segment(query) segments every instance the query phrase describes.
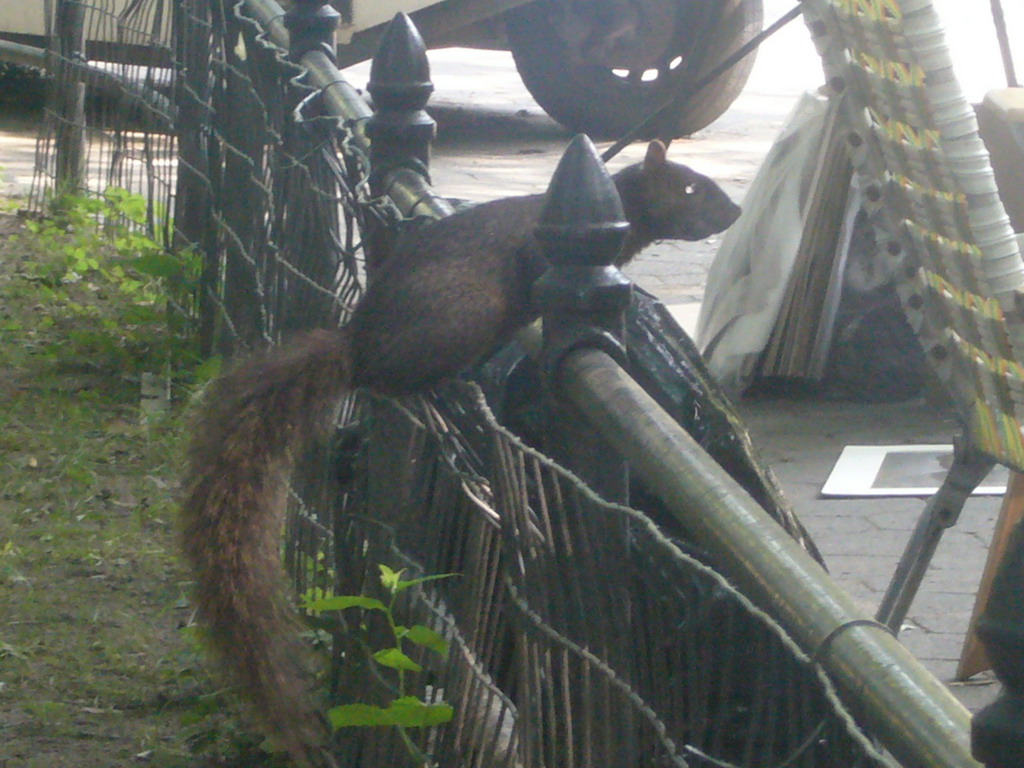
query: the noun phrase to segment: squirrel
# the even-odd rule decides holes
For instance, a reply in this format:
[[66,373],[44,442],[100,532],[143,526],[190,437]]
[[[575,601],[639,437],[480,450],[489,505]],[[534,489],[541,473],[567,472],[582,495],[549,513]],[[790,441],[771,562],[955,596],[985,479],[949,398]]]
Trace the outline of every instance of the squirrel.
[[[539,315],[531,303],[531,286],[548,266],[533,233],[543,206],[543,194],[498,199],[456,213],[404,236],[381,266],[346,326],[309,331],[270,351],[243,362],[211,384],[193,433],[181,512],[183,550],[195,576],[195,602],[214,651],[265,727],[300,765],[324,765],[327,730],[304,681],[304,653],[295,630],[295,615],[286,594],[279,550],[291,458],[326,424],[329,406],[361,386],[390,396],[421,392],[483,360]],[[701,240],[730,226],[741,211],[711,179],[667,159],[665,146],[656,140],[649,145],[644,160],[613,175],[631,229],[616,264],[623,265],[656,239]]]

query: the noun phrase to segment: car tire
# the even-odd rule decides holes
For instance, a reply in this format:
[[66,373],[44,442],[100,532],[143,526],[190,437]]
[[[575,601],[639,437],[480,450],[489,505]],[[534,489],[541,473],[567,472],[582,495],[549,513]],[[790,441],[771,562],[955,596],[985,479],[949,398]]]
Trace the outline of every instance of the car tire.
[[[550,116],[572,130],[600,138],[620,138],[688,84],[693,83],[760,31],[763,19],[762,0],[735,0],[730,4],[717,0],[659,0],[674,6],[675,21],[671,38],[660,55],[660,63],[640,73],[582,61],[557,29],[558,15],[564,11],[558,0],[541,0],[509,11],[505,17],[508,40],[520,77],[536,101]],[[638,138],[672,139],[694,133],[717,119],[739,95],[752,69],[755,57],[753,52],[700,91],[692,95],[644,131]],[[712,15],[724,5],[723,16],[703,24],[698,21]]]

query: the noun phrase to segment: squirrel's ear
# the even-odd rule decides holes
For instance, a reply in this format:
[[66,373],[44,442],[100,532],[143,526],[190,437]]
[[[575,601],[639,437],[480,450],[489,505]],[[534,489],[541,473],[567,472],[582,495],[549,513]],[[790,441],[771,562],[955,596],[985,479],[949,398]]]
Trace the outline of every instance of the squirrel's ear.
[[667,150],[665,145],[659,140],[655,139],[650,142],[648,146],[643,166],[645,170],[650,170],[665,165],[667,161]]

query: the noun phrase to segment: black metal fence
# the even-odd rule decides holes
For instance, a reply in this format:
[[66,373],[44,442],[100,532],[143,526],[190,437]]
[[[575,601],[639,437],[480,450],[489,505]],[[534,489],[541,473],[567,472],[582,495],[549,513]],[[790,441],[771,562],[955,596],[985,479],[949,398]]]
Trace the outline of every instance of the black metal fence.
[[170,4],[162,1],[132,3],[72,3],[47,0],[44,5],[50,32],[47,51],[21,47],[27,54],[23,61],[45,66],[51,78],[43,129],[39,135],[33,202],[40,209],[55,196],[80,193],[99,194],[113,185],[144,195],[149,203],[147,227],[170,246],[169,207],[173,192],[176,145],[171,128],[177,123],[168,90],[173,78],[168,15]]
[[[453,722],[414,731],[414,751],[398,731],[342,729],[335,749],[345,764],[399,764],[417,752],[442,765],[589,766],[608,764],[755,766],[872,766],[893,764],[862,735],[821,670],[775,623],[708,566],[706,555],[651,504],[650,514],[602,500],[582,481],[523,443],[494,419],[475,385],[455,382],[426,395],[394,401],[359,394],[340,406],[336,444],[313,449],[296,476],[286,556],[299,593],[379,594],[379,564],[420,574],[458,574],[409,591],[399,610],[402,623],[429,625],[449,639],[453,650],[443,663],[426,655],[408,693],[454,704]],[[193,247],[204,256],[198,315],[206,348],[226,353],[274,342],[298,328],[343,322],[360,295],[362,275],[390,237],[413,220],[452,212],[422,179],[432,127],[421,112],[428,88],[382,88],[377,101],[386,117],[371,123],[372,112],[330,66],[330,47],[316,31],[330,28],[330,14],[308,2],[289,15],[270,1],[139,0],[115,18],[117,45],[90,49],[91,29],[114,19],[109,0],[58,5],[59,44],[49,52],[55,87],[40,148],[36,201],[70,190],[101,190],[110,183],[146,193],[151,205],[150,227],[171,248]],[[663,354],[690,373],[689,387],[719,414],[703,442],[742,463],[749,489],[789,523],[770,478],[759,473],[730,410],[670,326],[659,325],[657,304],[633,306],[626,335],[642,379],[681,413],[687,410],[651,361]],[[395,687],[376,670],[367,652],[383,629],[370,618],[332,624],[332,701],[381,704],[395,698]],[[480,374],[491,392],[506,385],[508,365]],[[137,45],[151,58],[139,64]],[[416,45],[399,40],[415,58]],[[409,80],[395,72],[392,86]]]
[[202,283],[196,294],[204,350],[223,353],[270,344],[292,330],[335,322],[344,317],[360,294],[357,258],[361,248],[356,221],[373,208],[366,193],[348,182],[368,176],[366,154],[344,141],[333,118],[324,117],[316,104],[302,105],[317,90],[301,82],[302,69],[281,50],[264,40],[261,27],[235,3],[160,0],[73,2],[47,0],[54,29],[46,59],[53,77],[38,149],[33,204],[43,210],[55,196],[69,194],[100,195],[113,186],[143,195],[148,202],[148,231],[172,251],[192,248],[203,255]]
[[[398,426],[404,448],[378,464],[370,489],[351,489],[335,540],[340,592],[384,597],[376,577],[378,562],[424,574],[457,573],[457,577],[427,584],[403,608],[402,623],[428,623],[449,638],[453,650],[441,665],[426,652],[417,659],[428,672],[415,678],[415,694],[428,701],[440,696],[455,705],[455,721],[418,733],[415,744],[442,765],[572,766],[629,763],[683,766],[891,766],[860,734],[822,672],[773,622],[712,569],[685,551],[693,545],[670,537],[641,512],[602,501],[580,481],[497,425],[470,384],[453,384],[431,396],[404,403]],[[394,695],[389,683],[372,674],[366,648],[381,647],[368,638],[348,638],[336,696],[382,704]],[[337,754],[348,764],[397,763],[407,752],[398,734],[340,731]]]

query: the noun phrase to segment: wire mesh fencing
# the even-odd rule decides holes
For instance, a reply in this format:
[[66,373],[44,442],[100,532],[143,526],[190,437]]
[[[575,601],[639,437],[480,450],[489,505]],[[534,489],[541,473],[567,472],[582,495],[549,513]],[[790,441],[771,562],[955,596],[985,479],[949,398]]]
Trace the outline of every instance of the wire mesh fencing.
[[244,12],[244,4],[183,0],[95,0],[81,3],[47,0],[53,32],[48,57],[52,79],[38,150],[33,205],[40,210],[64,194],[100,195],[113,186],[143,195],[148,202],[147,230],[158,241],[177,252],[189,247],[201,255],[202,271],[196,291],[203,349],[224,354],[274,343],[290,331],[344,320],[360,293],[358,256],[360,249],[358,220],[365,210],[355,202],[365,197],[348,179],[366,179],[366,159],[350,147],[341,149],[335,122],[303,102],[316,92],[300,82],[301,69],[288,61],[286,53],[261,39],[262,31]]
[[[447,662],[438,665],[427,652],[416,658],[425,668],[412,684],[421,700],[454,702],[455,720],[415,734],[415,746],[439,765],[586,766],[624,763],[682,766],[894,766],[864,737],[823,673],[770,618],[739,594],[722,576],[686,552],[690,544],[657,526],[642,512],[602,501],[580,481],[496,424],[473,385],[453,384],[435,394],[402,403],[404,449],[377,484],[399,490],[382,498],[371,489],[350,489],[336,540],[335,564],[342,593],[382,596],[376,566],[409,569],[409,576],[455,573],[457,577],[427,582],[402,606],[402,624],[426,623],[448,638],[452,648]],[[410,753],[398,735],[340,730],[337,754],[349,760],[399,762]],[[348,662],[334,697],[339,702],[367,701],[376,705],[394,696],[393,683]],[[372,619],[349,612],[338,619],[350,659],[367,659],[374,646]]]
[[[382,596],[379,565],[419,575],[455,574],[406,591],[395,607],[402,626],[427,625],[451,643],[446,660],[424,649],[413,655],[422,671],[399,682],[373,661],[389,630],[377,614],[345,611],[317,618],[332,657],[328,690],[332,702],[383,705],[403,695],[454,705],[453,721],[411,730],[344,728],[337,732],[336,755],[347,765],[434,763],[439,765],[588,766],[619,764],[763,768],[866,767],[892,764],[861,733],[817,664],[796,648],[779,627],[700,560],[680,532],[660,528],[643,512],[602,502],[587,486],[499,426],[471,385],[454,383],[427,395],[395,401],[359,394],[339,405],[333,442],[316,446],[298,462],[285,555],[298,594]],[[227,354],[278,342],[296,329],[344,322],[361,293],[364,239],[371,226],[401,228],[395,207],[370,193],[370,164],[357,122],[328,114],[320,91],[303,82],[303,71],[255,20],[254,1],[87,0],[75,4],[50,2],[56,42],[50,50],[54,84],[41,140],[35,198],[39,205],[66,192],[101,194],[110,185],[140,192],[151,202],[147,227],[171,249],[194,249],[202,258],[197,314],[205,349]]]
[[174,121],[174,106],[169,94],[173,71],[169,32],[169,1],[71,3],[46,0],[44,8],[50,33],[46,61],[51,76],[43,127],[38,140],[37,165],[31,201],[39,209],[54,197],[66,194],[100,194],[112,185],[144,195],[149,204],[146,226],[168,244],[170,237],[168,211],[172,195],[175,144],[171,131]]

